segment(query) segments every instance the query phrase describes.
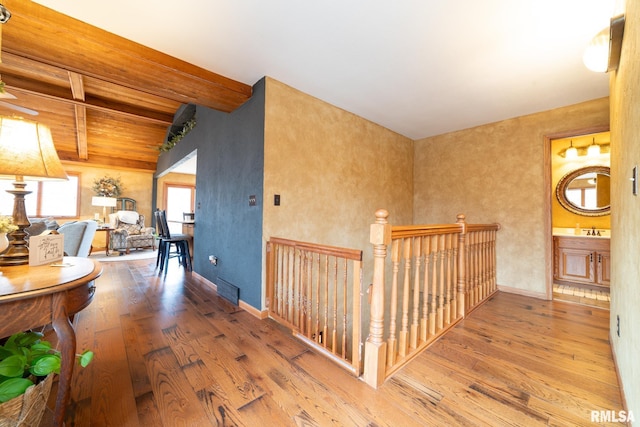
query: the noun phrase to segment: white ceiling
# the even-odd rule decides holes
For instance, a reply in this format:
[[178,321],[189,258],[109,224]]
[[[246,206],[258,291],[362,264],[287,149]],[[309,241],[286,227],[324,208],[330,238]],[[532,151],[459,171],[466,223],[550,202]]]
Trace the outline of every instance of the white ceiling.
[[417,139],[602,97],[608,96],[608,75],[589,72],[582,63],[583,50],[593,36],[608,24],[610,17],[621,10],[620,0],[324,0],[183,0],[179,2],[164,0],[36,0],[41,4],[119,35],[228,77],[251,85],[266,75],[413,139]]

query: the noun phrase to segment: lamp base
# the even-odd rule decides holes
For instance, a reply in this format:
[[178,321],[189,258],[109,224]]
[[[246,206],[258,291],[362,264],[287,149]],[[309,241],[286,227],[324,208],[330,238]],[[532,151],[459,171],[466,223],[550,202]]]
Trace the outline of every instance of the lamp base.
[[9,245],[6,251],[0,254],[0,266],[24,265],[29,263],[29,251],[25,237],[27,233],[23,229],[27,227],[22,227],[7,235],[9,241]]
[[9,244],[7,250],[0,255],[0,266],[11,266],[29,264],[29,251],[27,243],[25,239],[26,235],[25,229],[31,225],[26,214],[24,196],[32,192],[25,190],[26,183],[20,178],[13,182],[14,190],[5,190],[9,193],[14,195],[14,201],[13,222],[19,228],[8,234]]

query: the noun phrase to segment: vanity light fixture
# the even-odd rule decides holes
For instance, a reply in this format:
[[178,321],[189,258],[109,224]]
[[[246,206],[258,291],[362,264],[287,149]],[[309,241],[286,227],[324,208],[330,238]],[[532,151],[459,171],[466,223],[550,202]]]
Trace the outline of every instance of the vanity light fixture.
[[578,152],[577,148],[573,146],[573,143],[571,139],[570,146],[570,147],[566,149],[565,154],[565,158],[569,160],[572,160],[577,158],[578,156]]
[[600,155],[600,147],[599,145],[595,143],[595,139],[594,137],[592,144],[588,146],[587,152],[587,156],[590,157],[596,157]]
[[585,50],[583,57],[583,61],[586,67],[592,71],[597,72],[608,72],[617,70],[619,64],[625,23],[625,15],[621,14],[610,19],[610,25],[595,35]]

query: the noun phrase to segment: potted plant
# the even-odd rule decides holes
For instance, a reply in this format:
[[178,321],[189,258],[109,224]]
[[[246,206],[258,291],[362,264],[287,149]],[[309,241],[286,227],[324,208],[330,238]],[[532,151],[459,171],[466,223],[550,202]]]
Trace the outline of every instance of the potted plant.
[[0,215],[0,253],[4,252],[7,248],[9,243],[8,241],[7,234],[18,229],[18,228],[13,222],[13,217]]
[[[19,425],[38,425],[45,410],[52,382],[53,375],[60,372],[61,357],[59,351],[52,349],[51,344],[43,339],[43,334],[39,332],[22,332],[13,335],[7,339],[4,345],[0,345],[0,426]],[[79,363],[83,368],[90,363],[93,357],[93,351],[86,351],[76,357]]]

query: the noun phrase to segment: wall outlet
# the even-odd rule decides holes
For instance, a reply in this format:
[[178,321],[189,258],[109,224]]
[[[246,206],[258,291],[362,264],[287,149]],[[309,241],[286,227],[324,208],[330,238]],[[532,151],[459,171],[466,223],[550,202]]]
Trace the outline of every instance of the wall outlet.
[[257,200],[256,196],[254,195],[250,195],[249,198],[249,206],[256,206]]
[[211,265],[217,266],[218,260],[218,258],[217,257],[213,255],[209,255],[209,261]]

